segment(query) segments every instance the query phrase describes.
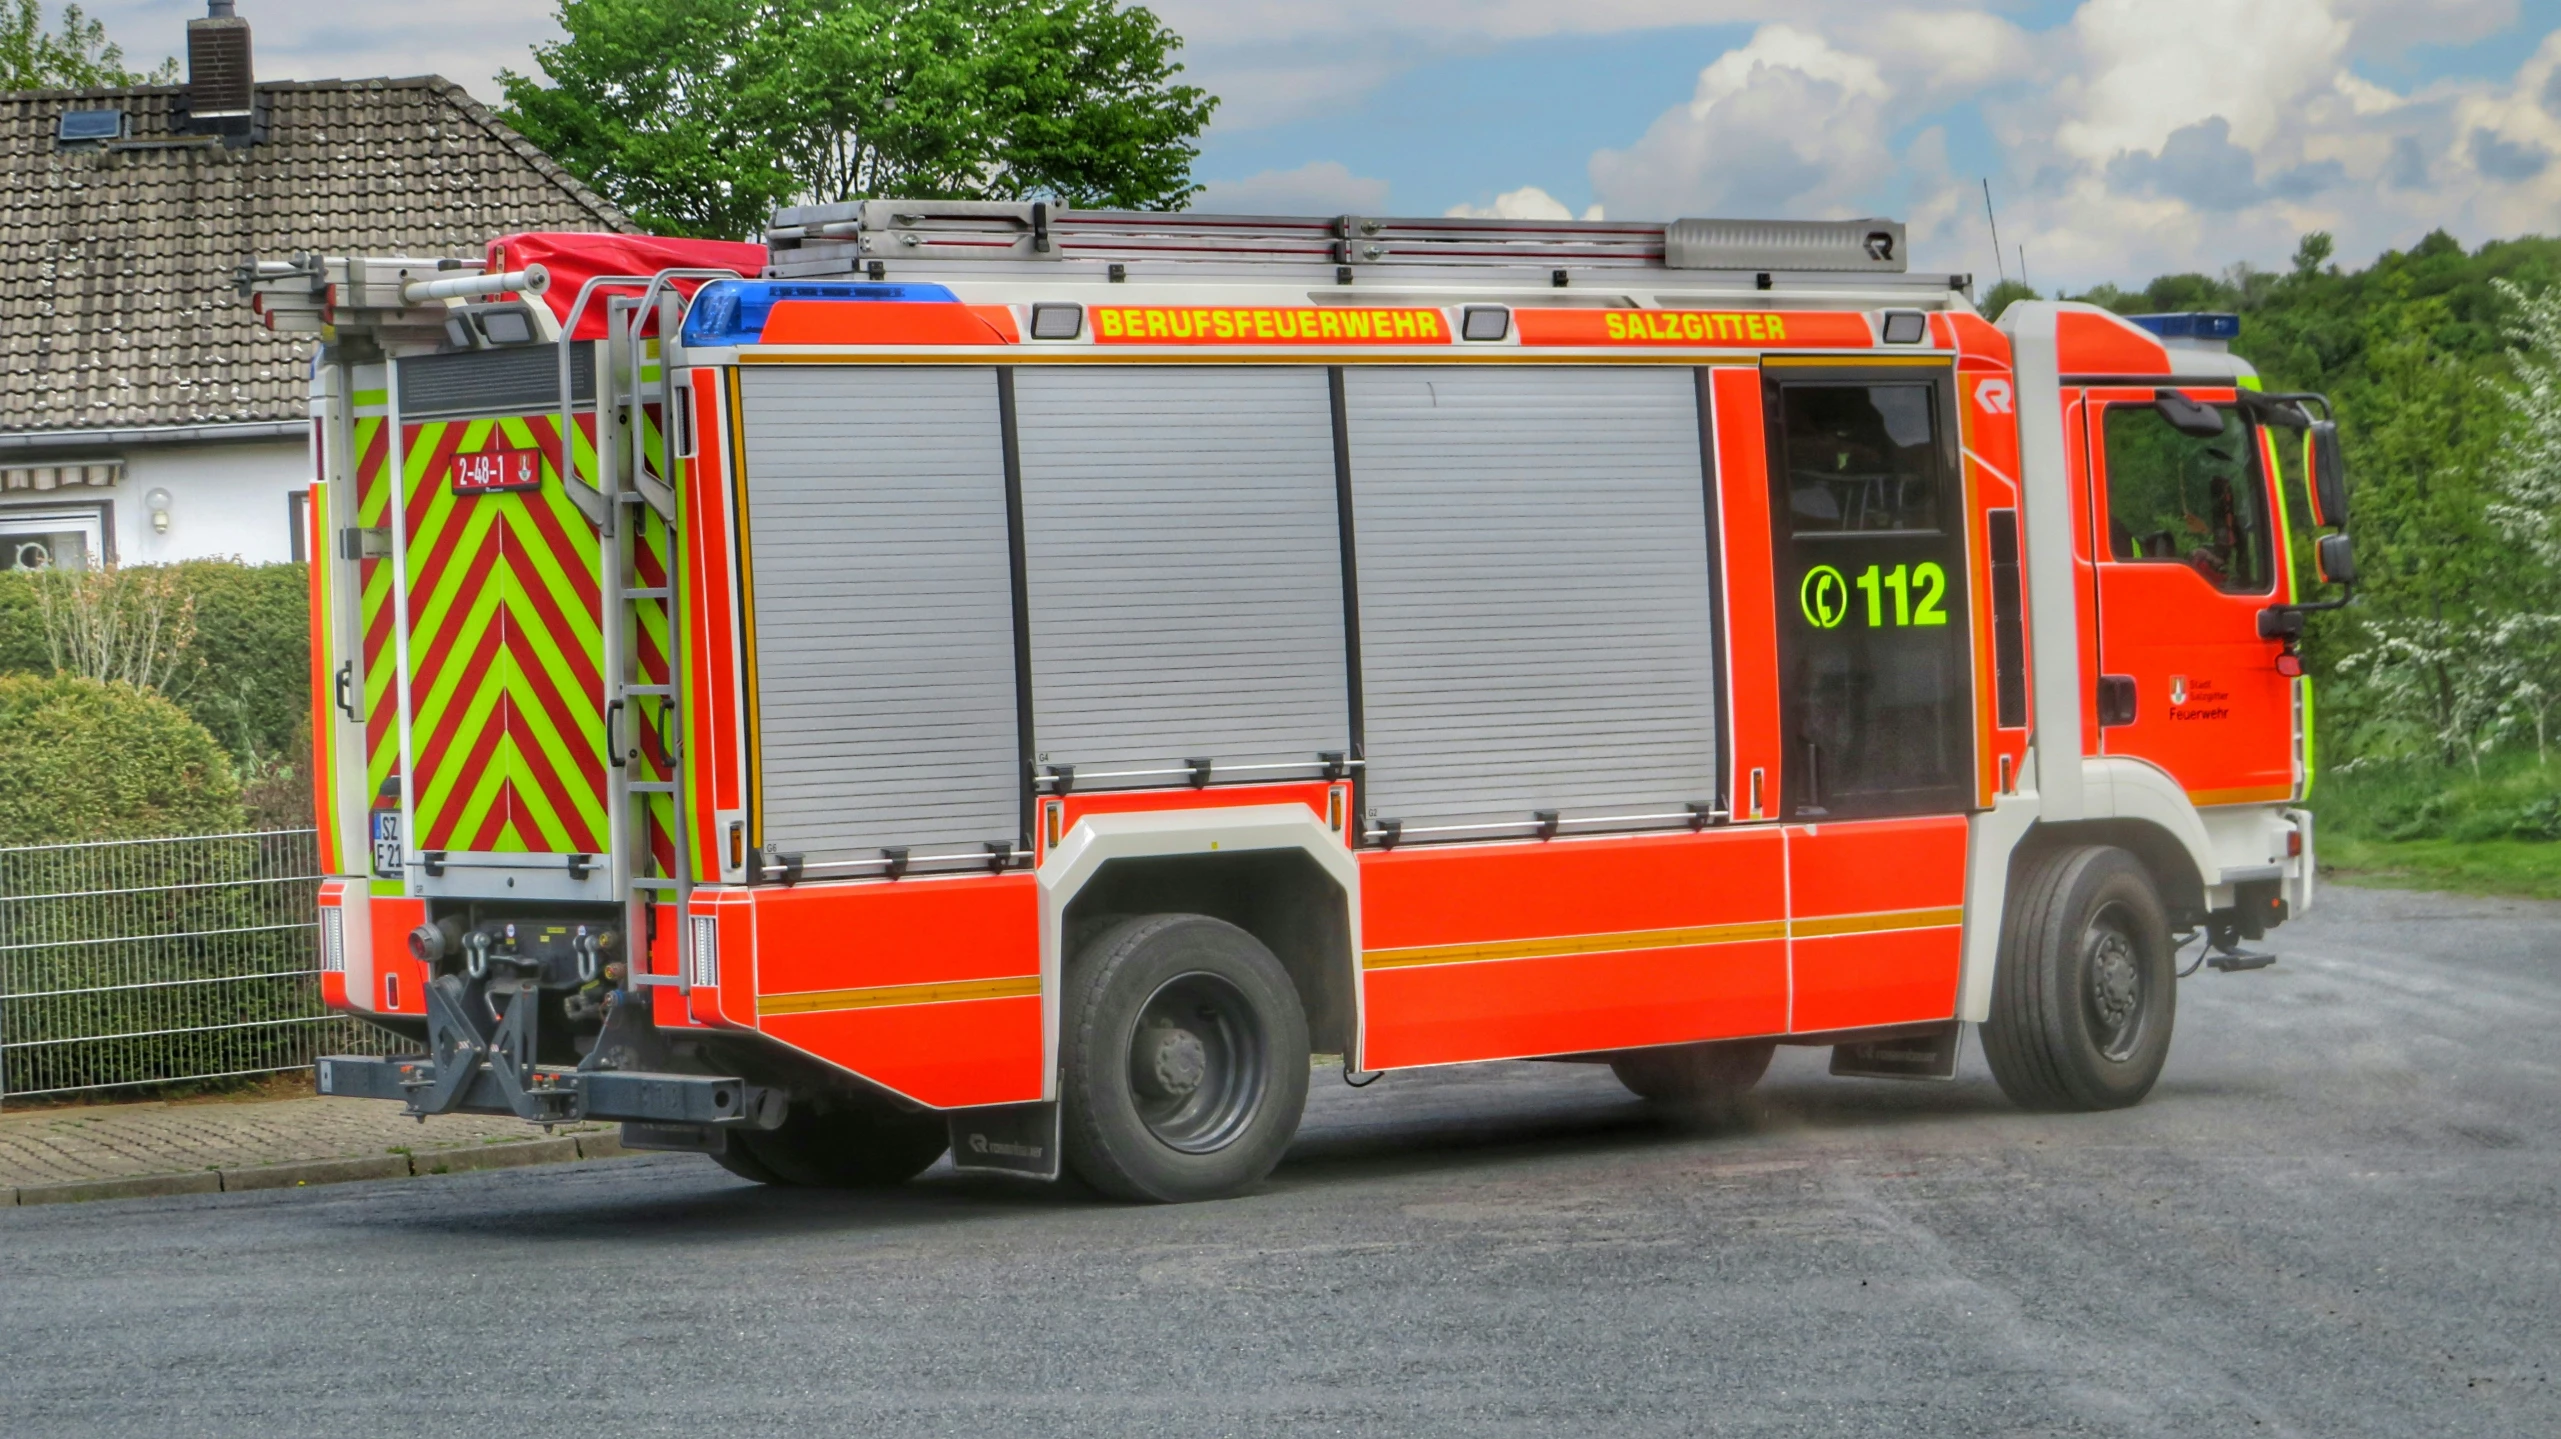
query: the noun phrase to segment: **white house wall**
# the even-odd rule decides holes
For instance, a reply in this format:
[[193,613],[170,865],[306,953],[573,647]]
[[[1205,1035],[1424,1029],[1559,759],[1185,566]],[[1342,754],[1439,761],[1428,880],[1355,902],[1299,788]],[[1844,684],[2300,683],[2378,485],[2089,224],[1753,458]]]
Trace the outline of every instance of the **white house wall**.
[[[135,446],[28,458],[24,463],[67,464],[79,461],[122,460],[123,478],[111,486],[72,485],[43,492],[0,492],[0,529],[12,510],[57,510],[110,504],[115,557],[120,564],[148,564],[207,558],[234,558],[251,563],[279,563],[294,558],[287,496],[310,487],[312,469],[306,440],[299,439]],[[170,524],[165,534],[155,529],[146,498],[155,488],[168,490]]]

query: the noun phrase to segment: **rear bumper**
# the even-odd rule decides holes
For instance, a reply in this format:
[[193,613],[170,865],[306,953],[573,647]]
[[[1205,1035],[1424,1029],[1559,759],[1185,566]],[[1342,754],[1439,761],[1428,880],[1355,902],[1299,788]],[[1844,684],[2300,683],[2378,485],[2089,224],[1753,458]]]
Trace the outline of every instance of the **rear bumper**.
[[428,1057],[329,1056],[317,1061],[317,1089],[324,1095],[403,1101],[413,1113],[454,1112],[507,1115],[541,1123],[606,1120],[763,1128],[779,1122],[786,1100],[782,1092],[729,1077],[623,1071],[531,1068],[520,1085],[508,1085],[486,1061],[447,1099],[431,1100],[440,1087],[437,1061]]

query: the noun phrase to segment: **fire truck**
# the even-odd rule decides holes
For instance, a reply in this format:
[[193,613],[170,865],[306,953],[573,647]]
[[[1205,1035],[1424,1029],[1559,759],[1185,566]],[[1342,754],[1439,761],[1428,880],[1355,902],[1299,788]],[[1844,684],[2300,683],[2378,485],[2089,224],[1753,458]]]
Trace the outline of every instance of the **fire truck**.
[[1897,222],[1543,222],[1087,213],[1044,204],[881,200],[783,210],[762,247],[554,233],[502,237],[479,259],[304,257],[247,266],[240,283],[271,328],[314,335],[311,646],[328,1002],[407,1038],[409,1053],[322,1060],[322,1091],[540,1122],[621,1121],[627,1146],[700,1152],[753,1181],[834,1187],[900,1183],[940,1160],[1162,1202],[1229,1194],[1269,1173],[1298,1125],[1319,1054],[1345,1076],[1500,1059],[1596,1063],[1661,1105],[1731,1106],[1784,1044],[1829,1046],[1835,1074],[1946,1079],[1968,1025],[2005,1093],[2029,1108],[2097,1111],[2141,1100],[2168,1052],[2184,945],[2225,970],[2314,897],[2312,697],[2298,654],[2306,613],[2345,602],[2354,577],[2335,427],[2322,397],[2266,392],[2210,316],[2131,321],[2079,303],[2019,303],[1988,324],[1962,275],[1913,272]]

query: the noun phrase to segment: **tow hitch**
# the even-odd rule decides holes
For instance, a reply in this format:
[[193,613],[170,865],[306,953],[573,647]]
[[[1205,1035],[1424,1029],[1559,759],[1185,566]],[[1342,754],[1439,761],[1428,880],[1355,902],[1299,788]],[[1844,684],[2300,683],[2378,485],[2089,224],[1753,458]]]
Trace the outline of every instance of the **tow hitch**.
[[565,962],[592,976],[598,971],[595,954],[515,948],[511,932],[505,951],[484,942],[469,945],[468,971],[441,973],[426,986],[429,1053],[395,1057],[331,1056],[318,1061],[318,1089],[323,1094],[400,1100],[413,1116],[450,1113],[510,1114],[542,1125],[591,1120],[766,1129],[782,1124],[788,1106],[785,1093],[734,1077],[681,1072],[679,1059],[629,990],[609,997],[603,1028],[584,1058],[572,1063],[541,1059],[544,990],[563,988],[567,977],[553,972]]

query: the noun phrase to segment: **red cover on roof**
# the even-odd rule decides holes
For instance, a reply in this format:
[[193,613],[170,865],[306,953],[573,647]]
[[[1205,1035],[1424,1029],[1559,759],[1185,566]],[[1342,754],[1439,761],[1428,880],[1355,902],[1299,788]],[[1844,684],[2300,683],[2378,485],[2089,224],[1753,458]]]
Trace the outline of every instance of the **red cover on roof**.
[[[598,275],[651,275],[666,269],[730,269],[747,279],[760,276],[766,261],[766,248],[758,244],[587,232],[532,232],[499,237],[488,244],[489,272],[501,273],[539,263],[549,272],[549,287],[543,298],[564,323],[586,281]],[[574,338],[583,340],[604,338],[606,309],[601,297],[590,300]],[[676,286],[689,297],[702,281],[679,281]],[[616,291],[637,296],[637,287]]]

